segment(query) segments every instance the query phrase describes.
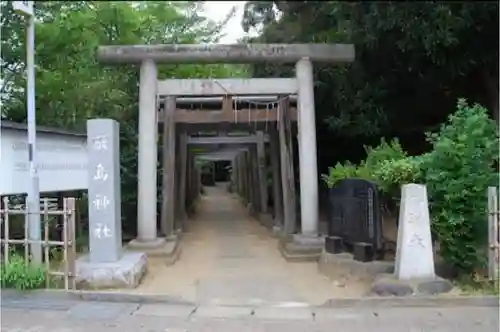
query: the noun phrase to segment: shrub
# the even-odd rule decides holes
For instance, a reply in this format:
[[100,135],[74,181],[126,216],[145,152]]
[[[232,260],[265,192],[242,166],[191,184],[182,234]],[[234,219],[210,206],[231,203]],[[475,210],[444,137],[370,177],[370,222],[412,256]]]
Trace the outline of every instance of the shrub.
[[402,159],[407,157],[406,153],[401,146],[397,138],[393,139],[390,143],[387,143],[384,138],[382,138],[380,144],[374,148],[365,146],[365,150],[367,155],[366,159],[364,163],[370,171],[376,171],[380,167],[382,163],[388,160],[397,160]]
[[403,150],[397,139],[393,139],[390,143],[386,143],[385,139],[381,139],[380,143],[377,147],[373,148],[369,146],[365,146],[367,157],[365,161],[361,162],[359,166],[354,165],[349,162],[344,164],[338,163],[333,167],[329,167],[329,171],[328,174],[322,174],[321,177],[329,188],[333,187],[340,180],[348,178],[359,178],[373,181],[379,184],[379,180],[376,175],[381,167],[387,167],[386,162],[406,158],[406,154]]
[[355,177],[357,171],[356,166],[351,164],[349,161],[344,164],[337,163],[334,167],[328,167],[328,174],[322,174],[321,177],[326,184],[328,188],[332,188],[337,182],[343,179]]
[[399,197],[400,193],[400,187],[405,184],[412,183],[416,183],[420,182],[421,176],[421,157],[406,157],[399,159],[390,159],[381,161],[376,169],[374,170],[373,175],[380,188],[383,192],[388,194],[393,198]]
[[25,260],[20,254],[13,253],[9,258],[9,262],[4,264],[4,265],[0,271],[0,283],[2,288],[12,288],[20,290],[36,289],[44,287],[46,278],[46,272],[44,267],[35,265],[25,261]]
[[428,140],[434,149],[423,158],[421,168],[429,193],[433,232],[437,235],[440,245],[442,257],[461,270],[469,272],[483,262],[482,258],[478,251],[484,243],[487,226],[486,222],[487,201],[486,196],[487,186],[498,185],[498,175],[494,169],[494,165],[498,158],[498,134],[495,122],[488,117],[486,109],[477,104],[470,106],[462,99],[458,101],[457,112],[450,116],[447,123],[442,126],[439,133],[428,134]]

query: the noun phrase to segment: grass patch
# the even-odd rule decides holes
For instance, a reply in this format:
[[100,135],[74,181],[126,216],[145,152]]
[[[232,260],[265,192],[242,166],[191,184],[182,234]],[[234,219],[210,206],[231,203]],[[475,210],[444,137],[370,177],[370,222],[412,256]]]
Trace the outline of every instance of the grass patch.
[[460,289],[463,293],[470,295],[500,295],[500,280],[492,281],[485,277],[478,274],[474,274],[467,276],[463,276],[456,280],[456,284]]
[[37,265],[26,261],[23,256],[13,252],[8,262],[4,263],[0,272],[0,284],[2,288],[22,290],[39,289],[45,287],[46,279],[46,271],[44,265]]

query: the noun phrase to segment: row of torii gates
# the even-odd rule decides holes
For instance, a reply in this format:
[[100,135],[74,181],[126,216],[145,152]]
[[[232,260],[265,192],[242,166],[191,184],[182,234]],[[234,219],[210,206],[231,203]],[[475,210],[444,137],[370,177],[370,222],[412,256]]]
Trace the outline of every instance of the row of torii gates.
[[[256,216],[268,214],[266,149],[269,142],[274,208],[274,226],[281,228],[283,234],[295,248],[302,246],[307,250],[323,246],[318,233],[319,220],[317,159],[313,67],[312,62],[350,62],[354,60],[354,46],[345,44],[288,44],[178,45],[162,45],[102,46],[98,49],[98,59],[104,64],[140,64],[138,164],[138,237],[130,244],[143,249],[161,247],[166,239],[158,236],[157,223],[157,148],[159,123],[163,124],[163,195],[161,219],[161,231],[168,238],[183,228],[187,208],[195,202],[200,192],[200,171],[195,165],[196,158],[208,160],[228,160],[232,162],[232,181],[237,193],[250,203]],[[296,63],[296,76],[292,78],[212,79],[176,79],[158,80],[157,63],[249,63],[265,62]],[[300,230],[297,224],[292,141],[296,133],[298,141],[300,187]],[[203,131],[218,131],[218,136],[205,137],[192,135]],[[189,147],[201,145],[212,149],[196,156],[196,150]],[[234,131],[246,132],[246,136],[238,135]]]

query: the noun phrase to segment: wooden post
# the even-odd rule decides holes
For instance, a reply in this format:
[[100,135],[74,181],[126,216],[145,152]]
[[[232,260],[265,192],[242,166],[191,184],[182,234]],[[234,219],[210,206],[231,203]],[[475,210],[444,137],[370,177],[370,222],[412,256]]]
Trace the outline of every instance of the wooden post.
[[279,140],[279,136],[277,131],[273,127],[270,133],[270,152],[272,172],[273,201],[274,219],[274,226],[283,226],[283,194],[280,170],[280,159]]
[[176,130],[175,137],[175,146],[174,169],[174,227],[174,231],[176,232],[182,229],[182,203],[180,195],[181,190],[180,185],[180,175],[182,171],[180,166],[181,166],[180,154],[181,152],[181,136]]
[[261,196],[262,194],[261,189],[262,189],[261,185],[262,179],[259,173],[259,161],[258,154],[256,145],[250,148],[250,161],[251,169],[250,167],[251,172],[252,180],[251,179],[253,198],[253,207],[254,207],[253,211],[257,216],[264,211],[262,211],[262,201]]
[[76,261],[77,257],[76,252],[76,237],[75,232],[76,210],[76,206],[75,197],[70,197],[72,198],[67,198],[66,209],[67,207],[66,216],[67,220],[65,232],[68,242],[69,240],[66,264],[68,264],[68,269],[69,273],[68,278],[69,289],[76,290]]
[[233,189],[233,193],[238,193],[237,166],[237,155],[235,155],[235,156],[231,162],[231,184]]
[[[4,238],[3,247],[4,251],[3,253],[4,263],[9,263],[10,251],[9,246],[10,234],[10,214],[9,216],[10,205],[8,197],[2,197],[3,207],[3,224]],[[25,224],[24,226],[26,231],[28,228],[27,214],[26,212]],[[27,241],[26,232],[25,230],[25,241]],[[27,247],[27,243],[25,243],[26,248]]]
[[201,174],[202,176],[201,168],[197,166],[194,167],[195,173],[194,180],[195,188],[194,195],[195,201],[199,198],[202,184],[201,181]]
[[246,204],[250,203],[249,184],[248,160],[247,156],[249,152],[245,151],[242,154],[241,158],[241,162],[243,179],[243,196],[245,203]]
[[257,134],[258,138],[257,149],[257,162],[259,183],[259,187],[260,207],[261,213],[267,213],[268,211],[267,207],[268,203],[268,196],[267,173],[266,157],[265,148],[264,132],[258,130]]
[[287,119],[288,99],[281,97],[279,103],[279,110],[280,108],[278,125],[280,149],[281,169],[282,186],[283,194],[284,216],[284,230],[285,234],[291,234],[295,232],[296,228],[296,202],[292,150],[290,135],[290,129],[287,125]]
[[488,223],[489,245],[488,266],[489,274],[489,279],[493,281],[499,279],[500,270],[499,261],[500,257],[499,252],[500,248],[499,247],[499,231],[500,213],[498,203],[498,189],[495,187],[489,187],[487,192],[488,196]]
[[247,176],[248,190],[249,202],[251,203],[252,209],[253,210],[254,210],[256,206],[254,188],[255,188],[252,158],[251,148],[246,153],[246,166]]
[[256,204],[255,193],[255,184],[254,173],[252,155],[251,149],[250,148],[246,154],[246,166],[247,172],[249,201],[252,205],[252,209],[253,211],[256,207],[257,203]]
[[246,178],[244,162],[244,157],[245,153],[241,152],[238,156],[238,165],[239,169],[238,174],[239,172],[240,190],[240,195],[244,202],[246,199]]
[[186,182],[186,193],[187,207],[190,208],[193,200],[192,180],[193,176],[192,157],[192,153],[187,148],[187,166],[186,177],[187,175]]
[[[176,106],[175,97],[173,96],[168,96],[165,101],[165,120],[163,126],[163,174],[162,189],[163,197],[161,213],[161,229],[165,236],[168,236],[172,234],[174,230],[175,218],[175,137],[175,125],[173,117]],[[140,197],[139,197],[139,199],[145,199]]]
[[238,169],[239,167],[238,173],[240,185],[240,193],[239,193],[242,200],[243,201],[245,201],[246,197],[245,184],[245,175],[246,177],[244,170],[244,152],[241,152],[238,156]]
[[193,154],[192,152],[188,150],[187,157],[187,162],[188,166],[187,173],[187,194],[188,198],[187,200],[188,207],[190,210],[193,206],[195,200],[194,191],[194,178],[195,174]]
[[187,133],[181,133],[180,136],[179,145],[180,149],[179,154],[179,175],[178,179],[179,185],[179,199],[180,207],[179,220],[183,223],[186,218],[186,185],[188,170],[187,171],[188,166],[187,155]]
[[[63,235],[64,230],[63,226],[64,222],[64,215],[61,215],[56,217],[57,223],[56,231],[57,235],[57,240],[62,241],[64,234]],[[57,205],[57,209],[63,207],[65,196],[64,198],[64,193],[60,192],[58,192],[57,194],[56,192]]]
[[232,165],[232,170],[233,182],[236,194],[240,195],[240,183],[239,164],[239,154],[237,154],[233,160]]

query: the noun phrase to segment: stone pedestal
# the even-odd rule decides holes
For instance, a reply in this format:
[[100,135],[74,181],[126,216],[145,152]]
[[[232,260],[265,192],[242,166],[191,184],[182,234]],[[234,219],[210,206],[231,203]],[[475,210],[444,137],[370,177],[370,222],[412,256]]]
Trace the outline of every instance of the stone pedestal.
[[282,255],[287,261],[295,262],[308,261],[317,261],[320,256],[325,244],[325,240],[324,237],[316,236],[311,236],[299,234],[291,234],[293,235],[283,236],[280,240],[279,248]]
[[327,236],[325,239],[325,251],[330,254],[339,254],[343,252],[343,242],[342,238],[335,236]]
[[157,238],[156,241],[151,241],[145,242],[135,239],[129,242],[126,247],[128,251],[135,252],[144,252],[149,257],[161,257],[164,261],[166,265],[171,265],[175,263],[178,259],[180,255],[180,240],[177,235],[173,235],[166,238]]
[[372,286],[370,295],[389,296],[401,296],[424,295],[436,295],[442,293],[447,293],[453,289],[453,284],[449,281],[435,276],[431,278],[400,280],[393,274],[380,274],[376,279]]
[[359,242],[355,243],[354,242],[353,251],[353,256],[355,260],[362,262],[369,262],[374,260],[375,256],[373,245],[369,243]]
[[360,278],[373,280],[377,275],[390,273],[394,271],[394,262],[380,261],[361,262],[354,259],[353,254],[345,252],[336,254],[329,253],[325,250],[321,254],[318,264],[319,273],[331,278],[337,278],[339,274],[339,270],[346,274],[355,275]]
[[129,252],[125,252],[118,261],[103,263],[96,263],[91,261],[89,256],[83,256],[78,259],[76,263],[76,283],[78,288],[83,289],[99,289],[122,288],[133,288],[137,287],[146,273],[147,269],[147,258],[145,254],[139,252],[135,253]]

